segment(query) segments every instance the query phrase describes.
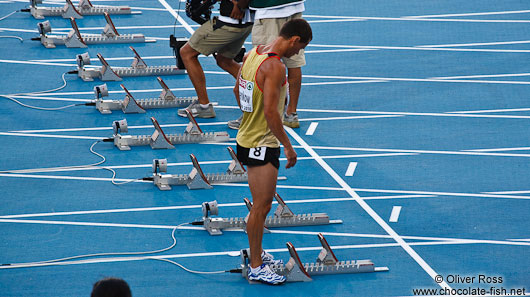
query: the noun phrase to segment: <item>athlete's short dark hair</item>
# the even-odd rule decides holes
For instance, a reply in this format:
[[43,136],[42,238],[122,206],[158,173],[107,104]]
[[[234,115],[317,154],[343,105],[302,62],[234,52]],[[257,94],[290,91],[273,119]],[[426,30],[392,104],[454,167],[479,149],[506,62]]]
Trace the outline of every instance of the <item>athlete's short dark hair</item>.
[[131,291],[127,283],[123,279],[115,278],[105,278],[95,283],[92,290],[91,297],[131,297],[132,295]]
[[282,27],[280,31],[279,35],[287,39],[288,39],[294,36],[300,36],[300,42],[305,43],[309,43],[312,39],[312,30],[308,22],[303,19],[299,18],[297,19],[293,19],[285,23]]

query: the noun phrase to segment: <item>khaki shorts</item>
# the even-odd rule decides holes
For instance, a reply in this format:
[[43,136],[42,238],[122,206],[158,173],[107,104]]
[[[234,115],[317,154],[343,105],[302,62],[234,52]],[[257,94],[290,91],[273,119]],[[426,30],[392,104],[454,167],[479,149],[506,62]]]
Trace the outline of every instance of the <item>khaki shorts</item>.
[[217,53],[227,58],[233,59],[240,51],[246,39],[252,30],[252,25],[242,28],[233,27],[225,25],[215,30],[213,28],[214,23],[216,20],[212,19],[200,26],[192,35],[188,42],[193,49],[202,54],[207,56],[214,53]]
[[[292,19],[302,18],[302,13],[297,13],[291,16],[283,18],[276,18],[264,19],[256,20],[253,26],[252,31],[252,43],[254,47],[261,44],[267,44],[273,41],[278,36],[282,26],[288,21]],[[291,57],[290,58],[284,57],[282,59],[287,68],[298,68],[303,66],[306,64],[305,59],[304,50],[301,50],[298,54]]]

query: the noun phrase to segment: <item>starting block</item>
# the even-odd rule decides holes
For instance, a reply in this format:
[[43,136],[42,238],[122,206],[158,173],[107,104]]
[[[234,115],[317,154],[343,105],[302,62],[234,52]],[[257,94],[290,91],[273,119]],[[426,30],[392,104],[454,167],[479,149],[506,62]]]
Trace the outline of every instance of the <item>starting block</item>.
[[[285,276],[287,282],[305,282],[312,281],[312,276],[320,275],[343,274],[380,272],[389,271],[389,267],[375,267],[374,263],[370,260],[361,260],[339,261],[335,256],[331,248],[322,234],[318,234],[322,248],[315,262],[311,263],[302,263],[294,246],[289,242],[286,243],[290,256],[289,260],[286,264],[272,265],[269,267],[278,274]],[[248,272],[250,261],[250,249],[245,249],[240,252],[241,262],[242,276],[248,280]],[[249,283],[256,283],[254,282],[249,280]]]
[[198,97],[176,97],[160,77],[156,77],[162,88],[162,92],[158,98],[140,99],[136,100],[125,87],[124,84],[120,85],[126,94],[123,101],[117,100],[103,100],[102,97],[108,96],[108,92],[101,92],[101,90],[107,90],[106,84],[94,88],[96,108],[103,114],[108,114],[112,113],[112,110],[121,110],[125,113],[146,113],[145,109],[166,108],[179,108],[188,106]]
[[60,16],[64,18],[70,18],[81,19],[87,15],[103,15],[104,13],[121,15],[130,14],[141,14],[141,11],[132,11],[129,6],[95,6],[88,0],[80,0],[77,8],[76,8],[70,0],[66,0],[65,6],[61,7],[37,7],[37,4],[42,4],[43,0],[30,0],[30,6],[29,12],[37,19],[42,19],[49,16]]
[[136,136],[128,135],[121,135],[120,132],[127,132],[127,124],[126,120],[117,121],[113,122],[114,136],[113,134],[114,145],[121,150],[130,150],[132,146],[141,146],[150,145],[152,149],[175,149],[174,144],[200,143],[203,142],[224,142],[229,140],[229,134],[226,132],[213,132],[203,133],[199,126],[190,112],[186,110],[188,118],[190,121],[183,134],[172,134],[166,135],[163,131],[157,120],[153,117],[150,117],[155,129],[154,133],[151,135],[140,135]]
[[[281,197],[276,193],[274,197],[278,203],[278,205],[273,215],[266,218],[265,223],[266,233],[270,227],[285,227],[308,226],[333,224],[342,223],[342,220],[330,220],[328,215],[325,213],[294,214],[285,203]],[[203,215],[204,228],[208,231],[210,235],[222,235],[222,229],[246,229],[246,224],[248,220],[248,214],[246,217],[226,218],[211,217],[203,211]],[[252,206],[251,201],[244,197],[245,203],[250,212]],[[209,203],[216,205],[215,201]],[[212,213],[211,214],[216,215],[216,213]]]
[[225,173],[219,173],[205,174],[201,168],[199,163],[194,155],[190,153],[190,158],[193,165],[192,171],[188,174],[173,175],[167,174],[162,174],[167,172],[167,160],[165,159],[160,160],[158,159],[153,160],[153,183],[161,190],[171,190],[171,186],[176,185],[186,185],[190,190],[199,189],[211,189],[213,184],[225,183],[242,182],[248,181],[248,176],[246,171],[237,158],[232,148],[228,147],[229,152],[232,160]]
[[131,67],[111,67],[102,56],[98,52],[97,56],[103,67],[85,68],[85,65],[90,65],[90,57],[88,53],[76,56],[78,76],[85,81],[93,81],[95,77],[103,81],[121,81],[123,77],[152,76],[171,75],[184,74],[186,73],[185,69],[180,69],[176,66],[172,65],[160,66],[147,66],[146,64],[132,46],[129,47],[133,52],[135,56]]
[[38,29],[41,37],[35,39],[40,41],[47,48],[54,48],[58,45],[64,45],[69,48],[85,48],[90,44],[109,44],[132,43],[137,43],[156,42],[156,39],[146,39],[143,34],[130,34],[120,35],[110,18],[109,14],[105,12],[104,15],[107,23],[101,35],[91,34],[81,34],[74,17],[70,18],[72,29],[67,35],[46,35],[52,31],[49,21],[46,21],[38,24]]

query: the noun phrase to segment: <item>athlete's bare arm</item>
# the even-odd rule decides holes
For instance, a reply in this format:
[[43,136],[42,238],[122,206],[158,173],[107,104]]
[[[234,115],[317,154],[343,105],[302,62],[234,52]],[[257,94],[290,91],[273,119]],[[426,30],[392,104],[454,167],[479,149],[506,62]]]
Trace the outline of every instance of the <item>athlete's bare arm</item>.
[[284,146],[284,150],[287,160],[286,168],[289,168],[295,165],[297,160],[297,156],[283,127],[281,116],[278,110],[278,106],[280,98],[281,87],[285,82],[286,76],[284,63],[283,65],[278,59],[274,58],[265,60],[259,69],[256,75],[256,81],[258,85],[262,87],[264,96],[264,113],[268,126],[271,131],[282,144]]

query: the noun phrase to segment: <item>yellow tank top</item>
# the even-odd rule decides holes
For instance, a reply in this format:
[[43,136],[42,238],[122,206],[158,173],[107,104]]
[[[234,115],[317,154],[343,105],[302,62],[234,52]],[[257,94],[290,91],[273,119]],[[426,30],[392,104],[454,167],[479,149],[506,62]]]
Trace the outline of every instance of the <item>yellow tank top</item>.
[[[249,53],[242,67],[240,76],[238,79],[240,94],[240,103],[243,113],[243,117],[236,139],[237,143],[243,147],[252,148],[265,146],[274,148],[279,147],[280,143],[268,127],[264,112],[264,95],[261,88],[256,81],[256,75],[259,68],[265,60],[273,58],[279,58],[273,53],[259,53],[259,46],[252,49]],[[278,106],[278,111],[283,119],[287,85],[285,82],[281,88]]]

